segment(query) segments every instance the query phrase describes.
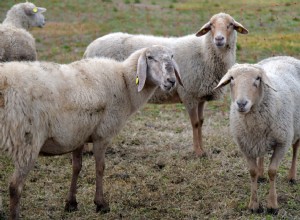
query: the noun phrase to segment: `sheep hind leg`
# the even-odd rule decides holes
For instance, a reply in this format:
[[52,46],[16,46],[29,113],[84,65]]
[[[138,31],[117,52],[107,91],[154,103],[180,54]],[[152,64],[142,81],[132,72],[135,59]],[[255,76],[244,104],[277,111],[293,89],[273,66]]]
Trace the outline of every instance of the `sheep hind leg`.
[[276,184],[276,180],[277,172],[280,162],[282,159],[284,155],[284,147],[276,147],[271,158],[271,162],[270,163],[268,172],[269,180],[270,187],[268,196],[267,201],[267,212],[270,214],[277,215],[278,213],[278,204],[277,199]]
[[38,156],[39,155],[33,152],[28,152],[32,154],[31,155],[25,154],[24,153],[23,158],[27,158],[29,159],[25,162],[17,161],[15,163],[15,169],[11,179],[9,187],[10,205],[10,215],[9,219],[15,219],[13,220],[19,219],[20,208],[20,204],[21,194],[24,186],[25,180],[28,175],[29,171],[33,168],[36,160]]
[[73,171],[72,174],[72,178],[70,187],[68,195],[66,201],[65,207],[65,211],[70,212],[77,211],[78,209],[77,205],[78,205],[76,198],[77,188],[77,183],[80,171],[81,171],[82,165],[82,158],[83,146],[79,147],[79,148],[72,152],[72,167]]
[[202,127],[204,119],[203,118],[203,114],[204,106],[205,102],[200,102],[197,107],[195,107],[191,109],[188,111],[192,127],[193,131],[193,143],[194,151],[197,156],[202,157],[206,156],[206,152],[203,150],[202,145]]
[[95,160],[96,160],[96,191],[95,195],[94,202],[96,206],[96,212],[105,213],[109,212],[110,211],[109,204],[105,201],[103,191],[103,180],[105,165],[105,153],[108,143],[103,143],[99,141],[94,141],[93,144],[94,148],[93,148]]
[[291,168],[290,167],[288,179],[291,185],[292,184],[296,184],[296,168],[297,168],[296,164],[297,158],[297,154],[300,142],[299,141],[298,139],[297,141],[293,146],[293,152]]

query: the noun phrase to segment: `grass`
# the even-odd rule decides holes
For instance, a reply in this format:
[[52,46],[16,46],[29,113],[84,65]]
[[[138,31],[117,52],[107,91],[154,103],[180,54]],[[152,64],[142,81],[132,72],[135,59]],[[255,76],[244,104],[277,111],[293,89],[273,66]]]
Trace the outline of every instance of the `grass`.
[[[200,159],[193,156],[192,149],[192,133],[187,113],[181,104],[171,105],[147,105],[128,121],[126,126],[114,140],[106,155],[106,170],[104,182],[105,197],[110,201],[111,212],[104,215],[96,214],[93,202],[95,188],[94,161],[93,156],[85,156],[78,186],[79,211],[66,214],[63,210],[71,176],[71,162],[70,155],[51,157],[41,157],[27,179],[22,198],[21,212],[23,219],[300,219],[300,185],[290,186],[286,180],[291,158],[291,150],[287,153],[280,167],[277,184],[279,199],[280,211],[277,217],[264,214],[258,215],[249,213],[247,209],[250,193],[249,176],[245,162],[238,148],[233,142],[228,129],[229,117],[228,113],[230,100],[227,94],[222,100],[211,102],[206,106],[204,128],[204,142],[208,157]],[[36,37],[39,59],[62,63],[68,63],[81,58],[86,47],[90,42],[100,36],[117,31],[172,36],[179,36],[194,33],[215,13],[223,11],[232,15],[250,31],[249,35],[238,36],[237,62],[254,62],[273,55],[290,55],[300,58],[300,3],[292,0],[282,1],[243,0],[223,1],[205,0],[201,1],[191,0],[158,0],[124,1],[107,0],[99,1],[65,0],[42,1],[38,0],[34,4],[46,7],[47,25],[42,29],[33,29],[32,34]],[[3,198],[4,211],[8,214],[8,188],[9,178],[13,171],[12,163],[6,156],[0,155],[0,192]],[[3,20],[5,13],[16,1],[8,0],[0,2],[0,19]],[[259,196],[265,208],[268,183],[260,184]]]

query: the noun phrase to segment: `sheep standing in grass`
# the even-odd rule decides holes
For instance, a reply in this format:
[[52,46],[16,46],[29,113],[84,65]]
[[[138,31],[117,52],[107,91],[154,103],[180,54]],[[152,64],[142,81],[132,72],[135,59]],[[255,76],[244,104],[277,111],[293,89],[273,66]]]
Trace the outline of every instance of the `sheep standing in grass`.
[[37,60],[37,55],[36,51],[35,40],[31,34],[27,31],[32,27],[42,27],[45,25],[45,21],[44,17],[42,13],[47,9],[38,7],[31,3],[27,2],[25,3],[20,3],[15,5],[8,11],[5,19],[0,26],[0,62],[13,61],[20,61],[25,60],[32,61]]
[[160,46],[154,46],[136,51],[122,63],[108,58],[100,59],[87,59],[65,65],[43,62],[9,62],[0,64],[0,135],[0,149],[8,153],[14,161],[15,169],[9,188],[10,200],[10,219],[18,219],[20,198],[25,179],[35,162],[39,154],[50,155],[58,155],[73,152],[73,175],[70,190],[66,202],[66,210],[73,210],[77,208],[76,193],[78,175],[81,169],[81,159],[83,144],[88,141],[92,141],[94,145],[94,154],[96,162],[96,184],[95,203],[98,211],[108,211],[109,207],[103,196],[103,174],[105,165],[104,161],[105,151],[111,140],[120,130],[128,118],[132,114],[147,101],[158,87],[169,92],[176,84],[176,77],[180,81],[179,71],[173,57],[172,53],[168,48]]
[[251,178],[251,193],[249,209],[255,212],[262,212],[263,210],[259,203],[257,192],[257,181],[262,169],[263,163],[257,163],[257,158],[263,158],[268,152],[273,151],[269,167],[268,173],[270,184],[267,206],[267,211],[276,215],[278,211],[277,196],[275,184],[277,171],[281,160],[290,146],[293,145],[293,153],[292,164],[288,177],[291,182],[295,182],[296,174],[296,163],[297,151],[299,146],[300,132],[300,60],[290,57],[283,57],[268,58],[255,65],[247,64],[236,65],[228,71],[219,83],[216,89],[230,83],[232,100],[230,114],[230,122],[231,132],[235,141],[245,156],[249,166],[249,170]]
[[139,35],[132,35],[124,33],[114,33],[98,38],[89,45],[84,53],[84,57],[108,57],[119,60],[123,60],[129,56],[132,52],[138,49],[155,44],[162,45],[172,48],[174,52],[174,56],[182,73],[184,87],[178,87],[170,93],[166,93],[158,89],[149,102],[160,104],[182,102],[188,111],[193,130],[193,145],[196,155],[200,156],[205,155],[202,144],[202,131],[204,103],[207,101],[218,99],[222,93],[222,91],[214,92],[213,89],[222,77],[235,62],[236,58],[236,31],[243,34],[249,33],[242,25],[234,20],[230,15],[224,13],[220,13],[213,16],[196,34],[177,38],[169,38]]

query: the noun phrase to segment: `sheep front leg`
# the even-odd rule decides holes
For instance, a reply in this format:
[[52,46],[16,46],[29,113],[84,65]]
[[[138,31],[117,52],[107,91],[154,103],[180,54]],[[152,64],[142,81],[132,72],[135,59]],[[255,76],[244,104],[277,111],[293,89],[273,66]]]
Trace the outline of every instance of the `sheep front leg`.
[[27,177],[29,172],[33,167],[38,155],[33,152],[28,152],[32,154],[30,155],[26,154],[22,155],[24,159],[25,158],[29,158],[27,159],[29,160],[24,163],[23,162],[25,161],[15,161],[15,169],[9,186],[10,204],[10,215],[9,219],[14,220],[19,219],[20,205],[20,201],[21,195],[26,177]]
[[109,204],[105,201],[103,191],[103,180],[105,165],[105,153],[107,145],[107,143],[104,144],[99,141],[97,141],[93,143],[94,145],[94,149],[93,147],[94,152],[94,156],[96,161],[96,191],[95,195],[94,202],[96,206],[96,212],[106,213],[110,211]]
[[248,207],[251,211],[252,212],[261,213],[263,212],[263,208],[260,205],[258,199],[257,191],[258,189],[258,182],[257,184],[258,176],[258,170],[256,158],[247,158],[247,162],[248,162],[250,176],[251,182],[251,194],[250,201]]
[[72,168],[73,170],[71,183],[68,195],[66,201],[65,207],[65,211],[71,212],[74,211],[78,210],[77,205],[78,204],[76,199],[77,187],[77,183],[80,171],[81,171],[82,165],[82,160],[83,146],[79,147],[79,148],[72,152]]
[[299,140],[297,140],[295,144],[293,146],[293,152],[291,168],[290,167],[288,179],[291,184],[295,184],[296,182],[296,168],[297,168],[296,164],[297,158],[297,154],[299,146]]
[[201,157],[206,156],[206,154],[202,147],[202,127],[204,119],[203,116],[204,106],[205,102],[200,102],[197,106],[189,110],[188,111],[192,127],[193,131],[193,144],[194,150],[197,156]]

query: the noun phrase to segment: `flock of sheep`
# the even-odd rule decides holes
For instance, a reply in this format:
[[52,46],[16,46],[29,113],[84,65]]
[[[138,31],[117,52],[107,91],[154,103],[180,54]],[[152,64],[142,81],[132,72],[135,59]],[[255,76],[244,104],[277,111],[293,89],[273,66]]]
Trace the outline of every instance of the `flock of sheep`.
[[[14,161],[15,169],[9,186],[10,204],[10,219],[19,219],[19,214],[21,193],[26,177],[36,161],[39,155],[59,155],[72,152],[73,175],[65,207],[66,212],[77,210],[76,190],[78,178],[82,163],[82,153],[85,143],[92,142],[96,165],[96,191],[94,200],[97,212],[109,212],[109,206],[103,195],[103,179],[105,150],[113,138],[125,124],[126,120],[148,101],[152,103],[175,103],[182,102],[188,111],[193,131],[193,142],[195,154],[199,156],[205,156],[202,139],[203,110],[206,101],[215,100],[221,97],[225,85],[230,84],[231,90],[230,127],[233,138],[243,153],[248,163],[251,180],[251,193],[249,209],[255,212],[263,212],[258,199],[258,179],[264,175],[263,159],[266,154],[272,152],[268,173],[270,184],[270,188],[267,203],[267,211],[275,215],[278,211],[277,196],[275,184],[278,167],[290,145],[294,146],[292,164],[289,174],[289,180],[294,183],[296,178],[296,160],[300,136],[300,93],[300,60],[286,56],[269,58],[256,64],[236,64],[236,51],[237,33],[247,34],[248,30],[226,13],[220,13],[215,15],[194,34],[182,37],[170,38],[120,33],[114,33],[98,38],[88,46],[84,54],[84,59],[66,65],[38,61],[34,39],[27,30],[34,26],[43,27],[45,23],[43,13],[47,10],[27,2],[14,5],[7,13],[6,18],[0,26],[0,113],[0,149],[8,154]],[[0,196],[0,213],[2,201]]]

